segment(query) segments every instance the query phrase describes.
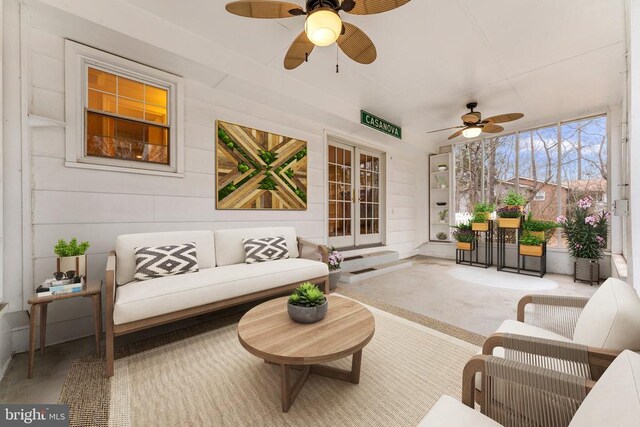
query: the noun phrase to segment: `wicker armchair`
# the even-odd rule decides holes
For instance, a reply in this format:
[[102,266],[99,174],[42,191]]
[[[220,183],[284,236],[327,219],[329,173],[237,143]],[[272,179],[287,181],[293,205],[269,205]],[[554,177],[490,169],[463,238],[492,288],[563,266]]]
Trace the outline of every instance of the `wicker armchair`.
[[[442,396],[420,423],[420,427],[446,426],[451,427],[472,426],[476,427],[521,426],[569,427],[599,427],[606,425],[621,427],[636,426],[640,415],[640,355],[626,350],[612,362],[598,382],[578,376],[499,357],[480,355],[473,357],[464,368],[462,403],[449,396]],[[473,384],[479,373],[483,380],[483,388],[486,392],[480,404],[480,411],[475,410]],[[546,350],[552,352],[561,350]]]

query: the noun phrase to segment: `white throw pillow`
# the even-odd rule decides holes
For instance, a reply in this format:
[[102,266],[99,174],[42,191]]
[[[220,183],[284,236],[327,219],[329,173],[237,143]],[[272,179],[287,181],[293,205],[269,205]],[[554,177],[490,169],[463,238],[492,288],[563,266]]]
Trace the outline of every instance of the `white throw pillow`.
[[636,351],[640,350],[640,298],[634,288],[624,281],[614,278],[608,278],[594,294],[584,308],[578,319],[572,340],[577,343],[593,347],[617,350],[623,350],[627,349]]
[[199,271],[195,243],[187,243],[183,244],[167,245],[151,247],[139,247],[135,248],[136,269],[135,270],[134,279],[139,280],[147,280],[155,278],[175,275]]
[[243,243],[245,254],[245,263],[250,264],[260,262],[272,261],[276,260],[289,258],[289,253],[285,238],[282,235],[277,237],[271,237],[252,239],[243,239]]

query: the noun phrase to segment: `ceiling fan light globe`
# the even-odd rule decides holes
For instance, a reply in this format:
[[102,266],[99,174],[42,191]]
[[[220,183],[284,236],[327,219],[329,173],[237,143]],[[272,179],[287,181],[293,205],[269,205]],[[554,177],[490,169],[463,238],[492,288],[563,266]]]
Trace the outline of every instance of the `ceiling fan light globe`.
[[310,14],[305,21],[305,31],[308,38],[314,45],[321,47],[329,46],[336,42],[342,31],[342,21],[338,14],[334,11],[329,9],[321,9]]
[[482,129],[480,127],[476,126],[472,126],[467,128],[462,131],[462,135],[466,138],[473,138],[477,137],[482,133]]

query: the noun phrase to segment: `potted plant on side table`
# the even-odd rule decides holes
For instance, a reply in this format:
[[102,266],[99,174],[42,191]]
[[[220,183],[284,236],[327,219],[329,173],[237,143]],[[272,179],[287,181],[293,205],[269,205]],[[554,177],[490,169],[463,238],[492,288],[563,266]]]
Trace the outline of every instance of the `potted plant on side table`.
[[573,211],[569,213],[569,217],[559,216],[557,221],[563,229],[567,237],[570,254],[574,259],[574,280],[586,281],[591,284],[599,282],[599,260],[603,255],[603,251],[607,244],[608,228],[608,222],[610,218],[610,212],[604,211],[597,213],[592,213],[593,199],[587,196],[578,201]]
[[329,276],[329,286],[330,290],[336,289],[342,272],[341,264],[344,258],[342,254],[333,247],[330,247],[328,256]]
[[85,241],[78,243],[78,239],[74,237],[68,242],[63,239],[59,239],[57,243],[54,247],[54,251],[57,256],[57,272],[61,272],[74,271],[77,276],[86,278],[87,261],[86,260],[86,252],[90,246],[89,242]]
[[317,322],[323,319],[327,313],[328,305],[328,301],[323,292],[315,285],[309,282],[304,282],[294,290],[287,303],[288,313],[292,320],[296,322],[308,324]]

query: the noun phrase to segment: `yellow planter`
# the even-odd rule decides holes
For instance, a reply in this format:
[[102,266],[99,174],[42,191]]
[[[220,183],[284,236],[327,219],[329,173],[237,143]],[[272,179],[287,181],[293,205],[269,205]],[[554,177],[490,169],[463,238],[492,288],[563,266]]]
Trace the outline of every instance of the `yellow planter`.
[[468,242],[457,242],[457,249],[459,249],[467,251],[471,251],[472,249],[472,243]]
[[524,206],[516,205],[507,205],[507,208],[517,208],[521,211],[520,212],[524,213]]
[[534,246],[530,245],[525,245],[521,244],[520,247],[520,253],[521,255],[532,256],[541,257],[543,252],[543,248],[542,245],[538,245]]
[[476,222],[472,223],[472,230],[475,231],[488,231],[489,227],[489,225],[487,222],[479,223],[474,223]]
[[501,228],[509,228],[516,229],[520,227],[520,224],[521,218],[498,218],[498,226]]

